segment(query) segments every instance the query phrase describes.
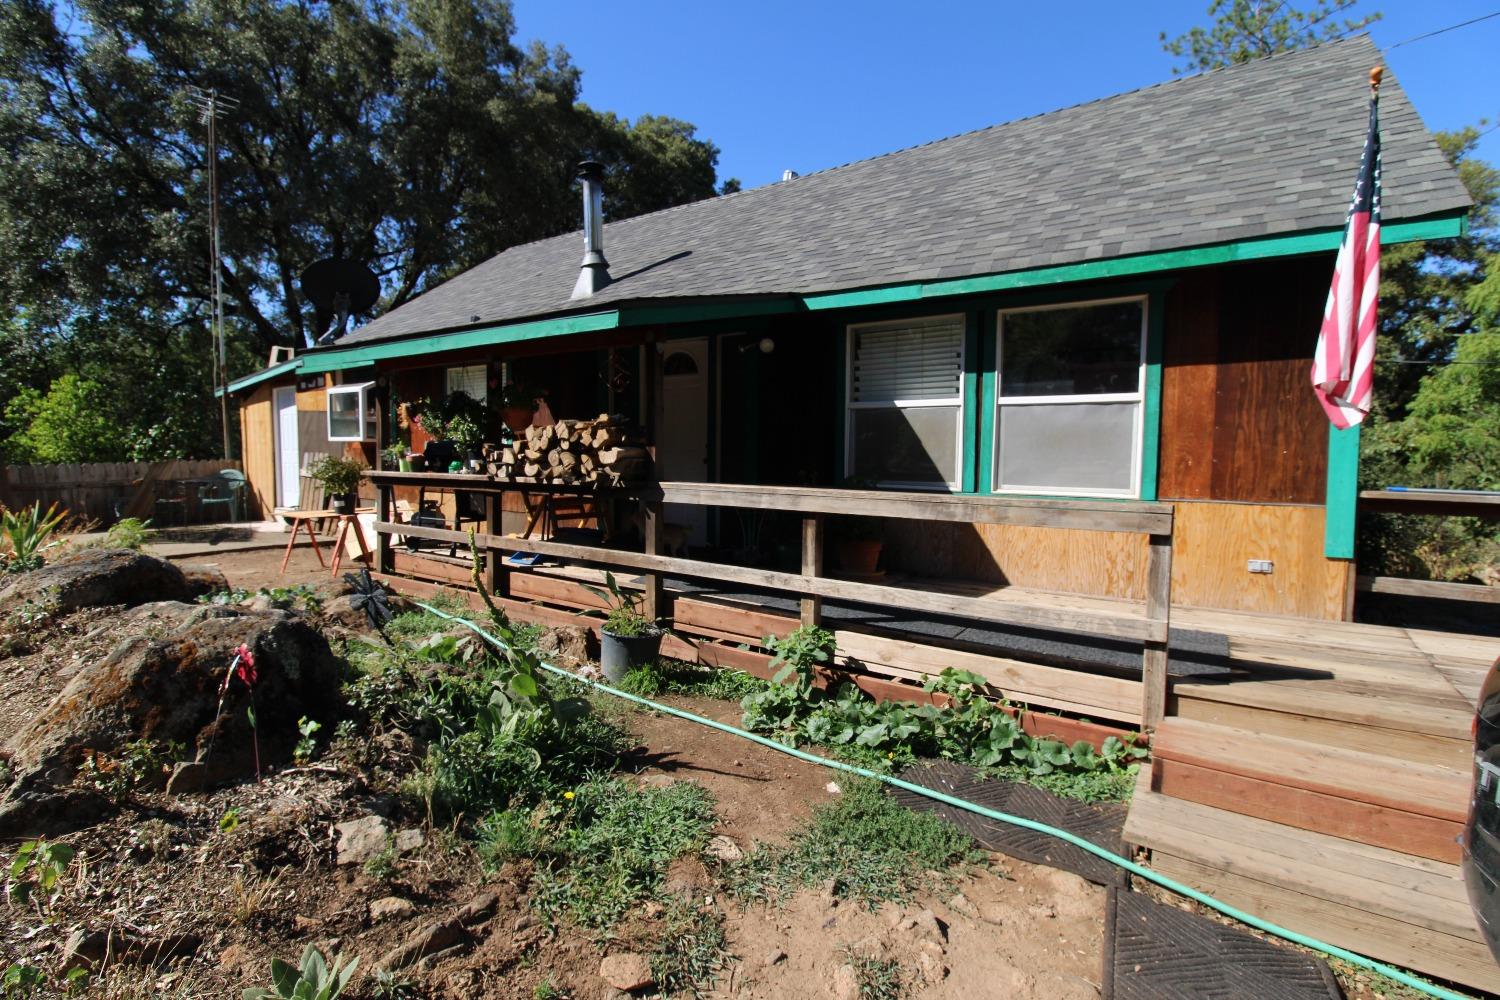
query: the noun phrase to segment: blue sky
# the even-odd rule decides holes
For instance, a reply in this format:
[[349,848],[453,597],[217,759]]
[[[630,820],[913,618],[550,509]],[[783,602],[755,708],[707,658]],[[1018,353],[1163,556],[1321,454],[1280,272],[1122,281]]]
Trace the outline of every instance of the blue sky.
[[[563,44],[582,69],[585,102],[632,118],[643,113],[669,114],[692,122],[721,148],[720,177],[738,176],[747,188],[775,181],[788,168],[805,173],[1028,115],[1040,113],[1169,79],[1174,61],[1159,45],[1161,30],[1174,36],[1206,20],[1207,0],[1028,2],[895,2],[891,0],[762,0],[748,5],[679,0],[514,0],[519,40]],[[1430,128],[1446,129],[1500,116],[1500,90],[1494,87],[1491,61],[1500,49],[1500,17],[1389,50],[1385,58]],[[1363,1],[1357,9],[1385,11],[1370,33],[1380,47],[1499,10],[1500,0]],[[1500,162],[1500,130],[1483,138],[1479,154]]]

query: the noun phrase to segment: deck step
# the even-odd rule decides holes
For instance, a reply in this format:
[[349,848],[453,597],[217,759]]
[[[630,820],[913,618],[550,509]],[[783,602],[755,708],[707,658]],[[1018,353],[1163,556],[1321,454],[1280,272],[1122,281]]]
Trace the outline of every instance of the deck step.
[[1158,728],[1153,744],[1151,789],[1164,795],[1357,842],[1449,863],[1459,862],[1458,842],[1466,814],[1470,777],[1463,771],[1179,718],[1169,718]]
[[1304,934],[1386,962],[1485,991],[1500,992],[1500,971],[1476,928],[1458,866],[1171,797],[1152,790],[1150,776],[1143,772],[1127,818],[1124,837],[1127,843],[1151,850],[1151,868],[1252,914]]

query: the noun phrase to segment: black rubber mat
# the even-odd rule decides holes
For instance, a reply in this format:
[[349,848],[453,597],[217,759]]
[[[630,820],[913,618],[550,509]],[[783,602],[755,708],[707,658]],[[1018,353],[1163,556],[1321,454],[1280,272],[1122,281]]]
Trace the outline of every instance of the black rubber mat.
[[1102,1000],[1341,1000],[1343,994],[1327,964],[1312,954],[1281,945],[1181,909],[1156,902],[1142,894],[1111,887],[1107,900]]
[[[992,809],[1058,827],[1113,852],[1121,852],[1123,826],[1127,810],[1123,804],[1091,804],[1061,798],[1027,784],[988,779],[966,767],[946,761],[936,761],[906,770],[900,775],[903,779]],[[986,818],[902,789],[891,789],[891,794],[906,807],[935,812],[969,834],[981,847],[1030,862],[1064,869],[1101,885],[1124,885],[1124,871],[1080,848],[1052,836]]]

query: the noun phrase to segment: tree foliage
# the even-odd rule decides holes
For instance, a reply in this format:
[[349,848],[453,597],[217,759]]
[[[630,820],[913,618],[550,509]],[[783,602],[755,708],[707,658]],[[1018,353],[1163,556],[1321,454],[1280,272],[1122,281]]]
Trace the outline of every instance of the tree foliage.
[[[206,144],[196,95],[211,90],[234,100],[218,121],[222,271],[235,370],[258,366],[271,345],[306,343],[313,318],[296,282],[301,269],[323,256],[346,256],[370,265],[381,278],[380,312],[510,246],[579,228],[574,165],[586,157],[604,162],[611,186],[610,215],[619,218],[715,195],[717,149],[685,122],[657,115],[627,121],[579,102],[581,73],[562,48],[518,44],[507,0],[165,0],[144,4],[114,0],[13,0],[0,7],[0,313],[14,319],[0,331],[0,356],[27,372],[20,382],[43,394],[64,371],[77,371],[120,395],[158,400],[164,376],[183,378],[201,412],[171,414],[189,452],[213,451],[210,356]],[[20,389],[0,375],[0,404]]]
[[1316,0],[1312,8],[1300,9],[1289,6],[1286,0],[1211,0],[1207,15],[1214,20],[1209,27],[1196,26],[1174,39],[1162,31],[1160,39],[1166,52],[1187,62],[1173,68],[1174,73],[1194,72],[1243,63],[1261,57],[1303,48],[1357,31],[1381,19],[1378,12],[1355,18],[1340,17],[1356,6],[1357,0]]

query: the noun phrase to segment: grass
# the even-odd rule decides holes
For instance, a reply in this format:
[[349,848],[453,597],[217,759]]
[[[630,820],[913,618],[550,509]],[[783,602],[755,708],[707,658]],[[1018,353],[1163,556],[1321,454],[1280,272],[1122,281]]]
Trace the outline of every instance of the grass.
[[860,1000],[899,1000],[904,994],[900,965],[894,960],[860,955],[847,946],[843,952],[847,962],[854,970],[858,983]]
[[635,788],[616,778],[598,778],[578,788],[552,823],[553,831],[543,850],[546,859],[537,872],[533,904],[551,925],[567,920],[589,928],[602,929],[613,925],[638,903],[655,895],[669,864],[683,854],[702,849],[714,820],[711,796],[698,785],[681,781],[664,787]]
[[1060,797],[1089,802],[1125,802],[1131,798],[1136,784],[1137,772],[1135,768],[1118,771],[1099,771],[1080,773],[1058,771],[1045,775],[1035,775],[1020,765],[1001,765],[984,769],[987,775],[1000,780],[1028,783]]
[[908,810],[885,795],[876,781],[862,780],[847,784],[837,802],[818,808],[808,825],[795,833],[787,846],[762,845],[724,871],[729,891],[744,904],[782,900],[800,890],[833,881],[836,892],[873,908],[885,900],[904,901],[921,887],[952,881],[948,868],[979,860],[980,854],[970,838],[937,816]]
[[686,994],[696,998],[712,990],[716,986],[719,975],[733,958],[729,951],[721,913],[714,907],[699,907],[680,900],[673,900],[668,905],[663,924],[660,945],[650,961],[653,975],[662,995],[673,996]]
[[619,685],[623,691],[645,697],[653,697],[665,694],[705,697],[729,701],[738,701],[747,695],[764,690],[770,683],[741,671],[702,668],[676,660],[661,659],[632,669]]

